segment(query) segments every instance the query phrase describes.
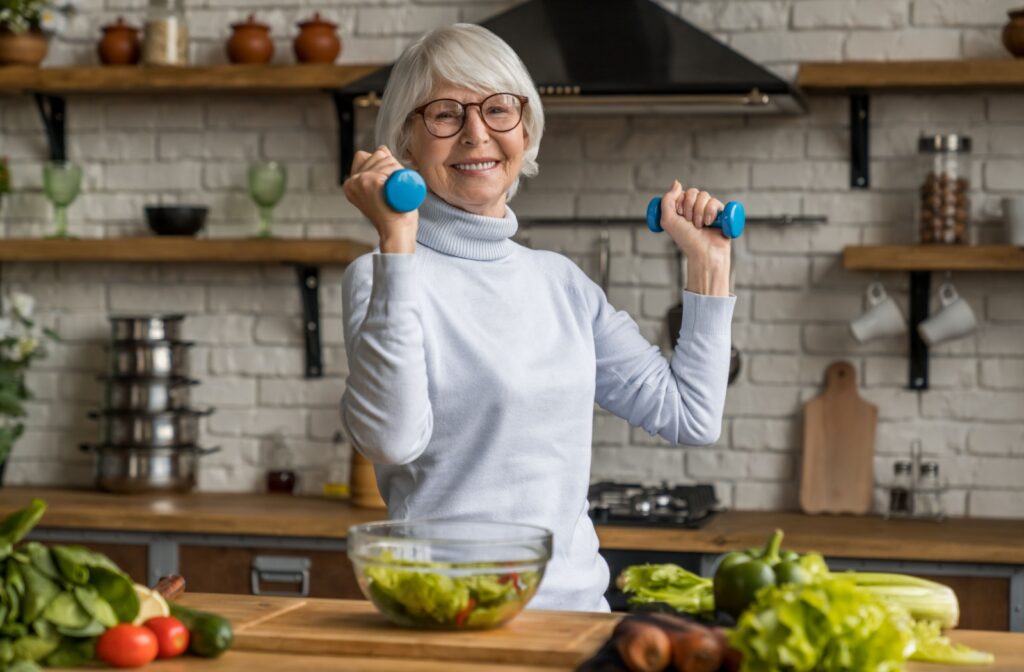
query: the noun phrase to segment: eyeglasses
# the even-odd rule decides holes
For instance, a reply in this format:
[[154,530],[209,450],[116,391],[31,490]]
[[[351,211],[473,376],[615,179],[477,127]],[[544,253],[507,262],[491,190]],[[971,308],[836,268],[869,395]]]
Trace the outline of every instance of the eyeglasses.
[[508,132],[517,127],[522,119],[523,108],[529,102],[527,97],[509,93],[499,93],[489,96],[479,103],[464,103],[451,99],[440,99],[429,102],[413,110],[413,113],[421,115],[428,133],[439,138],[449,138],[460,132],[465,125],[468,107],[478,107],[484,124],[490,129],[496,132]]

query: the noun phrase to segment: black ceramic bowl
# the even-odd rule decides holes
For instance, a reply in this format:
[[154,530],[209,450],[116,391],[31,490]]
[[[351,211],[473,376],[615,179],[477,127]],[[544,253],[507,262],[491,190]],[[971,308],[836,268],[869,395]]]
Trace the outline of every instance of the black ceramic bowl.
[[208,207],[202,206],[158,205],[156,206],[145,206],[146,219],[151,230],[157,235],[180,236],[193,236],[203,228],[208,211]]

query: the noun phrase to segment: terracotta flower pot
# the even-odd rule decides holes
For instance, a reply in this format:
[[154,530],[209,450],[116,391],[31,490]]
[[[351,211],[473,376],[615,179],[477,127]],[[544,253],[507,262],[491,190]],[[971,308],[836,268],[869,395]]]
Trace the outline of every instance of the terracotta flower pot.
[[139,62],[141,55],[140,29],[125,23],[122,17],[118,17],[115,23],[102,26],[103,37],[98,44],[97,49],[101,63],[108,65],[133,65]]
[[1024,8],[1008,12],[1010,20],[1004,28],[1002,36],[1005,47],[1016,57],[1020,58],[1024,57]]
[[265,64],[271,61],[274,51],[274,45],[270,35],[270,26],[255,21],[254,15],[250,14],[245,22],[232,24],[233,34],[229,39],[226,46],[228,57],[232,63],[241,64]]
[[300,31],[293,44],[296,58],[301,63],[334,63],[341,51],[341,41],[336,31],[337,25],[329,21],[322,19],[319,13],[315,13],[312,19],[298,24]]
[[31,31],[24,33],[14,33],[4,29],[0,29],[0,65],[38,66],[46,57],[48,49],[48,38],[39,31]]

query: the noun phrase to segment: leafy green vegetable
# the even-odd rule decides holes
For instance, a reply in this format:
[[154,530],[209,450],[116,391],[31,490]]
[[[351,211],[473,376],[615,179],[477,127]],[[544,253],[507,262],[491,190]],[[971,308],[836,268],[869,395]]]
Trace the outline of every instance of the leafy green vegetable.
[[95,639],[111,626],[134,619],[139,610],[139,602],[132,580],[104,555],[76,546],[49,546],[36,542],[20,543],[45,512],[46,504],[40,500],[34,500],[29,506],[0,521],[0,671],[38,672],[38,662],[50,666],[78,666],[94,659]]
[[617,585],[623,592],[630,593],[629,603],[633,605],[657,602],[662,602],[681,612],[698,614],[714,612],[714,601],[712,580],[690,572],[675,564],[647,564],[628,567],[617,578]]
[[0,523],[0,545],[10,544],[12,546],[16,544],[35,526],[45,513],[46,505],[44,501],[39,499],[33,499],[28,507],[12,513]]
[[904,661],[913,649],[913,635],[890,614],[895,608],[848,580],[838,579],[823,580],[811,585],[790,584],[766,588],[759,592],[754,604],[740,617],[737,629],[729,636],[730,644],[743,654],[743,672],[808,672],[819,669],[834,672],[873,670],[879,672],[902,671]]
[[445,565],[438,563],[407,563],[382,557],[389,565],[368,566],[364,571],[371,599],[378,608],[395,623],[411,627],[446,628],[484,628],[495,627],[507,621],[522,609],[539,586],[540,576],[537,572],[512,572],[496,566],[494,574],[477,574],[466,576],[450,575],[443,571]]
[[994,663],[994,657],[991,653],[974,650],[964,645],[952,643],[949,638],[942,635],[939,623],[930,621],[917,621],[913,626],[916,647],[910,658],[917,661],[947,664],[981,665]]

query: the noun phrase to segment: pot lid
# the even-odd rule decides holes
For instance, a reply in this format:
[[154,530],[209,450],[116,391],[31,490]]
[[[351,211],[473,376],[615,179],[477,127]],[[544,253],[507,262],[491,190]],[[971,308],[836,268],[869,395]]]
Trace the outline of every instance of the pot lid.
[[255,14],[249,14],[244,22],[240,22],[232,23],[231,26],[235,30],[247,28],[252,28],[270,31],[270,25],[255,20]]
[[123,16],[118,16],[114,23],[107,24],[101,27],[101,30],[105,32],[121,30],[126,30],[135,32],[139,32],[139,28],[131,24],[125,23]]
[[315,27],[328,27],[332,29],[336,29],[337,24],[322,18],[319,12],[315,12],[312,18],[297,24],[300,28]]

